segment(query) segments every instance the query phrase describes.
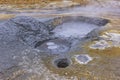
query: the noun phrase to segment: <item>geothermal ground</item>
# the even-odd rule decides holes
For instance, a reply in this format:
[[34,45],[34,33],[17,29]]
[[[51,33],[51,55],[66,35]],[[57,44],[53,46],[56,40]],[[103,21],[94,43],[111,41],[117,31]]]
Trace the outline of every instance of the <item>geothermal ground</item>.
[[0,80],[120,80],[120,0],[108,0],[110,1],[96,0],[67,0],[59,1],[61,0],[49,1],[46,0],[46,3],[42,4],[43,3],[35,4],[18,4],[20,5],[14,4],[0,4],[0,62]]

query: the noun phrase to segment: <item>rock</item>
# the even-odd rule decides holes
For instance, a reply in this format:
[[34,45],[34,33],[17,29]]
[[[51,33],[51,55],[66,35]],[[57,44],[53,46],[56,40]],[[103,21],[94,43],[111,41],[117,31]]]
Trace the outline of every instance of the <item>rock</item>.
[[6,21],[0,24],[0,40],[3,41],[7,41],[5,42],[10,41],[12,41],[16,39],[17,39],[16,36],[16,35],[19,30],[17,27],[18,26],[9,20],[7,21]]
[[0,24],[1,28],[0,26],[0,35],[1,33],[0,37],[1,39],[10,41],[18,39],[24,42],[25,43],[26,43],[31,46],[35,44],[35,43],[39,41],[43,41],[49,38],[49,30],[46,25],[38,20],[31,17],[23,16],[20,16],[10,19],[9,20],[4,22],[5,23]]
[[53,30],[55,28],[57,28],[55,27],[63,23],[64,23],[63,18],[64,17],[55,17],[57,18],[53,18],[49,20],[45,21],[45,24],[48,26],[49,30]]

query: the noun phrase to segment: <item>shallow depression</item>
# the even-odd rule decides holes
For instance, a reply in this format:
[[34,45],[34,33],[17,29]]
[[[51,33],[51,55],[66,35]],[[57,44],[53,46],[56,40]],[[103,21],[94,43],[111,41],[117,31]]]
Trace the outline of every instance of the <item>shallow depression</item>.
[[62,59],[58,59],[54,60],[54,65],[58,68],[66,68],[71,64],[69,59],[65,58],[60,58]]

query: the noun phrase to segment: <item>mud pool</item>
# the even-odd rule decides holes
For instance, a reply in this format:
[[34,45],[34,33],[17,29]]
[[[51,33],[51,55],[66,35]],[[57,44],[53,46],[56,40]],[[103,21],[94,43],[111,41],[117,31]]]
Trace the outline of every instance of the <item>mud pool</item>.
[[119,26],[120,21],[119,8],[110,6],[106,8],[103,4],[102,8],[100,5],[96,5],[82,6],[78,6],[72,7],[63,7],[59,9],[54,8],[49,10],[30,10],[16,10],[6,13],[9,11],[3,11],[0,18],[0,80],[119,80],[120,78],[120,33],[119,29],[120,25]]
[[[53,32],[55,33],[55,36],[62,37],[68,37],[81,38],[83,37],[94,29],[99,27],[92,24],[89,24],[81,22],[67,22],[69,23],[62,24],[62,25],[57,27]],[[84,26],[84,27],[83,28],[83,26]]]

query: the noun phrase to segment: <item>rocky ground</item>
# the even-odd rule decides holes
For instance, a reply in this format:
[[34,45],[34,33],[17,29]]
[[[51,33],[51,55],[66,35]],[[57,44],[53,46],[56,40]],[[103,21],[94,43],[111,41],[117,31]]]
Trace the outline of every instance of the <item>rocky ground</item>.
[[107,1],[97,0],[85,1],[74,0],[74,2],[70,1],[64,1],[58,1],[50,2],[46,3],[44,8],[28,9],[20,8],[11,6],[10,3],[10,8],[5,4],[0,10],[0,80],[119,80],[120,78],[120,39],[120,30],[119,32],[120,27],[119,22],[120,24],[120,11],[119,7],[120,1],[116,0],[111,0]]

